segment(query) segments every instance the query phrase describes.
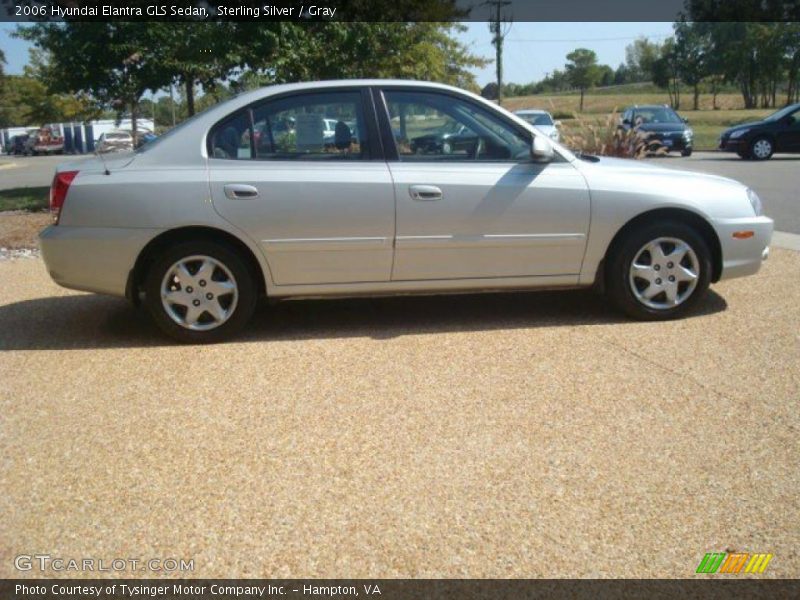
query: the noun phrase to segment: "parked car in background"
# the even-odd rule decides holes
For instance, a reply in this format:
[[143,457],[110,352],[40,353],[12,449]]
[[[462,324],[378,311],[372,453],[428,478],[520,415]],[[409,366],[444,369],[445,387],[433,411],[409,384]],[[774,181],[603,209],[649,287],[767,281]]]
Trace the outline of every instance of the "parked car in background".
[[668,151],[680,151],[683,156],[691,156],[693,149],[693,131],[687,124],[689,120],[679,116],[669,105],[643,105],[630,107],[623,112],[619,127],[626,131],[632,130],[648,134],[648,139],[657,141]]
[[477,151],[477,144],[479,137],[466,125],[450,119],[435,131],[411,138],[409,142],[411,151],[417,154],[445,155],[456,154],[469,154]]
[[53,129],[46,127],[39,130],[37,142],[33,148],[35,155],[63,154],[64,149],[64,138],[56,133]]
[[61,154],[64,150],[64,139],[55,132],[50,127],[44,127],[33,131],[25,142],[23,154],[30,156],[56,154]]
[[[217,342],[245,326],[262,295],[274,300],[319,296],[371,295],[595,286],[606,292],[617,307],[635,319],[660,320],[684,316],[703,299],[711,282],[753,274],[767,256],[773,227],[756,193],[736,181],[696,172],[685,172],[627,160],[575,155],[530,124],[480,96],[441,84],[395,80],[347,80],[278,85],[242,94],[194,116],[135,153],[59,165],[49,196],[55,223],[40,234],[42,254],[51,277],[62,286],[142,300],[160,329],[184,342]],[[407,142],[450,121],[470,131],[475,140],[468,152],[448,152],[440,145],[427,154],[416,153]],[[359,143],[325,144],[322,119],[300,121],[308,114],[352,114]],[[295,115],[297,128],[255,140],[254,130]]]
[[721,135],[719,141],[719,149],[723,151],[736,152],[741,158],[759,160],[769,159],[775,152],[794,153],[800,153],[800,102],[779,110],[760,121],[741,124],[725,130]]
[[31,137],[27,134],[20,134],[12,137],[9,144],[8,150],[8,154],[13,155],[21,155],[25,154],[27,140]]
[[546,111],[537,109],[524,109],[515,111],[515,114],[527,122],[541,130],[553,140],[559,143],[560,139],[560,133],[558,128],[561,124],[560,121],[555,121],[550,113]]
[[105,153],[121,151],[128,151],[133,150],[134,146],[133,136],[130,132],[119,130],[103,133],[98,140],[97,151],[101,153]]

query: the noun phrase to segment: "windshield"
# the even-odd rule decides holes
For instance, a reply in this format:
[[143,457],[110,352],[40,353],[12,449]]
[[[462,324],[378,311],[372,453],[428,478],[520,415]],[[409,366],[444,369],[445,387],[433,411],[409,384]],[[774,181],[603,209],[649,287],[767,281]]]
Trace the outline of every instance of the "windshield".
[[660,123],[681,123],[682,121],[678,115],[671,109],[664,107],[656,107],[652,108],[642,108],[634,110],[633,121],[635,125],[641,124]]
[[522,119],[535,126],[553,126],[553,121],[550,115],[546,113],[537,113],[535,114],[523,114],[517,115]]
[[777,121],[792,114],[800,109],[800,105],[794,104],[796,105],[791,105],[775,112],[764,119],[766,121]]

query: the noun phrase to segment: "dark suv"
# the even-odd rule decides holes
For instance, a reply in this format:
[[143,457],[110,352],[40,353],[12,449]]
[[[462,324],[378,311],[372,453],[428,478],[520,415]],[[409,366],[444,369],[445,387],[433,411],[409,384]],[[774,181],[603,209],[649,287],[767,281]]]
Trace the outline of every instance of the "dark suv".
[[719,150],[735,152],[741,157],[746,159],[763,160],[769,159],[774,152],[800,153],[800,103],[785,107],[760,121],[741,124],[723,131],[719,141]]
[[641,105],[627,108],[622,115],[620,127],[626,131],[631,129],[648,134],[649,139],[658,140],[669,151],[680,151],[683,156],[690,156],[693,149],[693,131],[687,124],[687,119],[681,117],[670,107],[666,105]]

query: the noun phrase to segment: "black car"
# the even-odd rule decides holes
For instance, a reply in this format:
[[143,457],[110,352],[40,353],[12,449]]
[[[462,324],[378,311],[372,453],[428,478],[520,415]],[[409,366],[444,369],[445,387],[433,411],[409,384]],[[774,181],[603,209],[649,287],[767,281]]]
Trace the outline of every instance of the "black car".
[[456,154],[468,154],[475,149],[479,137],[465,126],[453,121],[435,132],[410,139],[411,152],[422,154],[441,154],[445,155]]
[[9,144],[8,153],[10,155],[21,155],[25,154],[26,147],[26,143],[30,136],[26,134],[21,135],[17,135],[12,137]]
[[620,127],[627,131],[632,129],[638,132],[646,133],[650,139],[659,141],[668,151],[680,151],[683,156],[691,156],[693,148],[693,131],[687,124],[688,120],[679,116],[672,108],[666,105],[645,105],[629,107],[623,112]]
[[741,158],[759,160],[769,159],[774,152],[800,153],[800,103],[785,107],[760,121],[741,124],[723,131],[719,141],[719,149],[723,151],[736,152]]

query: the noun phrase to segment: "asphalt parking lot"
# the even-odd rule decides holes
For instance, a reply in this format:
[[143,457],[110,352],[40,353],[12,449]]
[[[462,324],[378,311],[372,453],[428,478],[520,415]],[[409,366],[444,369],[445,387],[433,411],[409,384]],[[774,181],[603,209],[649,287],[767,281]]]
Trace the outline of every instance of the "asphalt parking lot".
[[763,201],[766,214],[775,220],[776,230],[800,235],[800,155],[779,154],[764,162],[743,160],[734,154],[715,152],[697,152],[687,159],[675,154],[664,157],[654,157],[646,160],[664,167],[712,173],[737,180],[747,185],[756,191]]
[[288,303],[261,310],[248,334],[234,343],[198,348],[165,343],[144,315],[121,300],[67,291],[52,284],[38,258],[0,261],[0,456],[0,577],[37,576],[13,570],[14,555],[42,553],[65,558],[193,558],[196,577],[691,577],[706,551],[772,552],[767,577],[796,577],[800,570],[800,456],[798,394],[800,387],[800,253],[776,249],[758,276],[719,283],[694,317],[665,324],[625,321],[589,292],[558,292]]

